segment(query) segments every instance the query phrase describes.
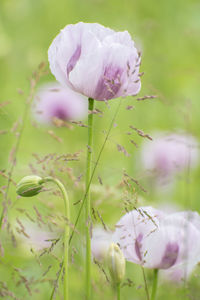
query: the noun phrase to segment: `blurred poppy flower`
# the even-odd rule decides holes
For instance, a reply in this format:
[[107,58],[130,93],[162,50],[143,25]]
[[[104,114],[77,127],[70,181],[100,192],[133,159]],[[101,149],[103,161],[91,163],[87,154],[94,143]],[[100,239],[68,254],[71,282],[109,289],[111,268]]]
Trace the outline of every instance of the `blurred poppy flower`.
[[62,87],[59,83],[50,83],[42,86],[39,90],[35,98],[33,105],[33,110],[34,116],[38,122],[45,124],[51,124],[54,118],[57,118],[63,120],[78,120],[83,118],[87,115],[88,111],[87,106],[87,101],[80,95],[76,93],[70,89],[66,87]]
[[103,261],[106,257],[109,247],[112,242],[112,232],[108,231],[106,231],[103,229],[99,227],[97,227],[93,229],[91,241],[91,249],[93,257],[99,261]]
[[103,101],[123,96],[132,95],[136,95],[140,90],[141,85],[139,73],[140,60],[140,56],[128,31],[120,32],[116,32],[99,24],[93,23],[80,23],[66,26],[57,36],[53,41],[49,49],[48,54],[51,71],[58,81],[64,85],[66,85],[75,91],[84,95],[90,98]]
[[147,268],[160,269],[177,272],[181,269],[181,277],[185,272],[188,275],[200,259],[200,217],[198,213],[194,212],[183,212],[168,214],[162,212],[151,207],[142,207],[128,213],[122,217],[116,226],[116,230],[113,237],[114,241],[120,245],[126,259],[134,263],[139,264]]
[[35,223],[27,221],[28,220],[22,220],[21,225],[22,223],[23,229],[24,227],[23,233],[20,228],[16,227],[15,228],[17,238],[21,241],[21,247],[30,254],[31,254],[30,249],[31,248],[37,251],[40,251],[51,246],[53,241],[58,238],[59,238],[60,233],[59,231],[55,232],[50,231],[46,226],[39,227],[39,225]]
[[[162,270],[161,273],[161,277],[165,280],[171,281],[175,283],[179,283],[183,282],[188,278],[195,268],[197,264],[200,260],[197,260],[197,256],[192,257],[190,256],[191,259],[189,261],[186,259],[181,262],[176,264],[170,268],[166,270]],[[198,231],[199,229],[200,231],[200,219],[199,214],[195,212],[188,211],[186,212],[180,212],[177,214],[190,222],[191,221],[193,222],[192,223]],[[190,245],[189,247],[187,240],[186,243],[185,247],[188,247],[188,252],[190,249]],[[196,240],[192,242],[196,243]],[[196,246],[198,247],[198,241]],[[187,231],[187,226],[186,229]]]
[[146,170],[153,171],[155,176],[160,179],[168,178],[172,175],[184,170],[189,167],[194,167],[197,165],[199,153],[198,144],[194,137],[184,134],[174,134],[164,135],[161,133],[157,133],[153,141],[149,141],[144,143],[142,148],[141,157],[143,166]]

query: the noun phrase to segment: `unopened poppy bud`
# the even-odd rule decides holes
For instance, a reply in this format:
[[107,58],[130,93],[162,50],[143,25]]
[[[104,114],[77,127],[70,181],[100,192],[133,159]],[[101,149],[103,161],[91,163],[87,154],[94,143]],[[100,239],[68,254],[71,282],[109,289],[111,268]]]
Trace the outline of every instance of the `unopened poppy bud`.
[[26,176],[20,180],[20,181],[17,185],[16,190],[17,194],[23,197],[31,197],[36,195],[40,193],[43,187],[42,185],[43,181],[41,177],[34,175],[30,175],[32,176]]
[[117,244],[113,243],[112,242],[108,250],[107,257],[107,262],[111,277],[114,283],[115,284],[117,285],[121,283],[124,277],[125,273],[125,259],[123,254]]

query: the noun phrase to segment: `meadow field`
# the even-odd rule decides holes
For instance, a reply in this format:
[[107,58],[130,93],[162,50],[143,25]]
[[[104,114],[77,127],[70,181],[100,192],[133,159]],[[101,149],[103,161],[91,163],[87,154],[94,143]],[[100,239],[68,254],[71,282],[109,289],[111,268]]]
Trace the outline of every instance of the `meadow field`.
[[[105,261],[98,261],[93,252],[91,260],[91,295],[87,296],[85,290],[85,230],[86,224],[84,206],[85,193],[86,161],[88,153],[92,153],[90,193],[91,202],[89,231],[92,238],[96,229],[113,233],[116,224],[127,212],[150,206],[162,210],[165,214],[181,211],[194,211],[200,214],[200,156],[199,152],[200,126],[199,86],[200,78],[199,66],[200,40],[200,3],[196,0],[153,1],[141,0],[50,0],[0,0],[0,136],[1,140],[0,171],[1,192],[0,225],[0,299],[33,300],[64,299],[63,288],[65,273],[62,268],[64,235],[66,224],[72,236],[69,246],[69,299],[105,300],[118,299]],[[66,25],[79,23],[98,23],[117,31],[128,31],[141,55],[140,77],[141,89],[136,96],[119,97],[106,101],[95,101],[93,110],[89,115],[93,115],[93,145],[91,150],[88,145],[88,118],[87,114],[79,120],[72,121],[57,119],[48,124],[42,124],[35,116],[33,107],[40,87],[56,80],[49,68],[48,49],[54,38]],[[121,299],[126,300],[168,300],[200,300],[200,251],[199,258],[190,275],[179,281],[165,277],[164,271],[159,272],[156,299],[151,294],[153,279],[153,269],[126,260],[126,272],[121,283]],[[152,160],[148,146],[156,140],[159,135],[172,137],[180,135],[192,137],[191,155],[185,166],[164,177],[161,170],[156,174],[145,166],[144,156]],[[62,196],[56,186],[51,183],[45,184],[42,192],[32,197],[22,197],[16,194],[16,184],[25,176],[34,174],[43,178],[49,176],[57,178],[62,182],[68,193],[70,210],[70,223],[64,215],[64,207]],[[191,240],[186,226],[186,247],[187,238],[192,247],[197,249],[200,239]],[[171,150],[164,147],[161,154],[172,155]],[[101,246],[101,241],[93,240],[98,250]],[[181,150],[175,150],[177,159],[182,155]],[[193,145],[195,149],[195,158],[192,157]],[[200,232],[200,220],[196,227]],[[161,247],[158,242],[157,251]]]

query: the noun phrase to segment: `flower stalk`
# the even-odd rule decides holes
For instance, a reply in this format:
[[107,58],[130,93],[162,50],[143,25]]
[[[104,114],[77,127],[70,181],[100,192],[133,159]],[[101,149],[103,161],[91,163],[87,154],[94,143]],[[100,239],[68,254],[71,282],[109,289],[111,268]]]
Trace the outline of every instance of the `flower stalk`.
[[143,276],[145,289],[147,300],[150,300],[150,298],[147,284],[146,277],[145,273],[144,268],[145,267],[141,266]]
[[90,300],[91,290],[91,249],[90,228],[91,224],[90,207],[90,190],[91,168],[92,155],[93,135],[93,114],[92,112],[94,108],[94,99],[90,98],[88,100],[88,110],[89,108],[88,117],[88,137],[87,152],[86,171],[85,188],[86,192],[85,207],[85,213],[86,235],[86,300]]
[[51,177],[47,177],[43,179],[43,182],[52,182],[56,184],[60,190],[62,194],[64,202],[64,209],[65,207],[64,213],[66,220],[65,219],[64,238],[64,264],[63,262],[64,268],[64,300],[68,300],[69,298],[69,273],[68,269],[69,255],[69,243],[70,229],[69,225],[70,217],[70,213],[69,200],[67,192],[64,186],[58,179]]
[[64,260],[63,264],[64,268],[64,300],[69,300],[69,291],[68,293],[69,287],[68,281],[69,275],[68,269],[69,253],[69,242],[70,230],[69,226],[70,218],[70,211],[68,195],[66,190],[63,184],[57,179],[49,176],[49,177],[42,178],[38,176],[32,175],[34,176],[27,176],[22,179],[17,185],[17,194],[23,197],[30,197],[34,196],[38,194],[42,191],[43,185],[44,183],[48,182],[52,182],[56,184],[61,192],[63,197],[64,203],[64,213],[66,220],[65,219],[64,240]]
[[158,269],[154,269],[154,276],[152,289],[151,300],[155,300],[156,298],[157,287],[158,281]]
[[121,299],[120,295],[121,295],[120,291],[121,293],[121,288],[120,283],[116,285],[117,296],[117,300],[120,300]]

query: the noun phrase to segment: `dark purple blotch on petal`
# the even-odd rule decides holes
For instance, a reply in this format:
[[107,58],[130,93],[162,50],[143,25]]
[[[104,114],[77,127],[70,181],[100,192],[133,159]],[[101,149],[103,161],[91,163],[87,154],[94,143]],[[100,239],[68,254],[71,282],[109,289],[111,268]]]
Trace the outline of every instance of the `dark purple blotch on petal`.
[[177,243],[168,243],[165,249],[165,251],[160,264],[159,268],[163,269],[167,269],[173,266],[176,262],[178,255],[179,251],[179,247]]
[[55,117],[59,119],[64,120],[68,119],[68,117],[69,117],[67,113],[63,108],[59,107],[57,107],[52,113],[52,117]]
[[123,71],[123,70],[117,67],[110,65],[106,67],[102,76],[99,80],[95,91],[95,99],[100,100],[108,100],[114,98],[116,98],[115,97],[121,86],[120,78]]
[[81,53],[81,47],[82,46],[78,45],[75,51],[71,57],[67,65],[67,75],[69,75],[69,74],[74,68],[77,62],[80,57]]
[[141,242],[143,238],[143,235],[140,233],[137,237],[135,241],[135,250],[136,254],[141,262],[142,259],[141,250],[142,245]]

